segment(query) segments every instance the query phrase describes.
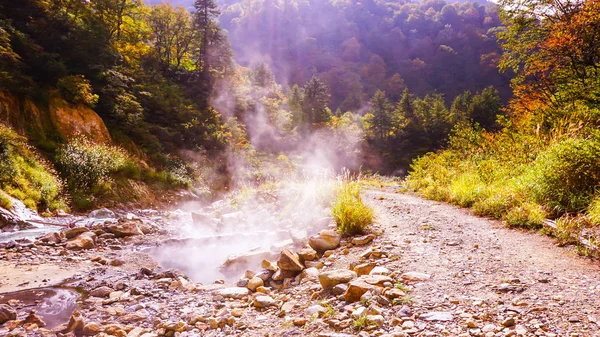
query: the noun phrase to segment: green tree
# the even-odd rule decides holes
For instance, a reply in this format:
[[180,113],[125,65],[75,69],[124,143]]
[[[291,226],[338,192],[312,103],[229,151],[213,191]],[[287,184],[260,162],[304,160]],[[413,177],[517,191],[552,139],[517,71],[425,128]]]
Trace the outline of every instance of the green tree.
[[371,112],[373,115],[372,127],[373,129],[376,143],[382,144],[386,141],[390,130],[391,125],[391,114],[392,106],[386,95],[385,91],[377,90],[372,98],[370,102],[371,108]]
[[304,120],[309,126],[314,126],[317,124],[327,123],[331,117],[331,113],[328,106],[330,96],[327,87],[317,76],[313,76],[305,85],[304,90],[303,108]]
[[190,13],[182,7],[173,8],[170,4],[159,4],[152,7],[147,20],[148,25],[152,31],[152,36],[153,48],[161,62],[165,65],[180,68],[185,60],[188,59],[194,42],[197,37],[196,30],[193,29]]
[[303,116],[303,105],[304,95],[302,89],[295,83],[288,95],[288,108],[290,112],[291,116],[291,121],[292,127],[296,127],[301,125],[304,119]]
[[492,130],[496,128],[496,120],[498,115],[502,113],[502,103],[497,90],[493,87],[488,87],[476,96],[474,96],[469,110],[470,117],[474,123],[478,123],[481,127],[487,130]]
[[215,19],[219,16],[220,12],[217,5],[214,0],[196,0],[193,7],[196,9],[194,21],[196,26],[196,28],[201,35],[201,43],[199,49],[199,58],[200,66],[203,72],[208,72],[209,68],[208,59],[208,51],[209,45],[216,36],[218,28],[215,24]]
[[260,62],[253,70],[253,80],[256,85],[263,88],[267,88],[271,86],[275,83],[275,79],[271,70],[269,66],[264,62]]

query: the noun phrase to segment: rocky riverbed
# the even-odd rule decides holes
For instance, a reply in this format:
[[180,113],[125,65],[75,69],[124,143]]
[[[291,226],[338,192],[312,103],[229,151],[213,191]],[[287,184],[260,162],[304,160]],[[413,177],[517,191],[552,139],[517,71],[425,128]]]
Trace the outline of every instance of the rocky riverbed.
[[[343,239],[333,230],[331,220],[319,209],[301,221],[301,211],[286,217],[277,216],[276,206],[284,197],[271,192],[271,201],[252,205],[252,213],[225,201],[204,207],[195,213],[143,211],[118,214],[105,214],[81,225],[46,234],[34,240],[18,240],[0,244],[0,308],[0,335],[19,336],[332,336],[600,336],[600,306],[596,303],[600,290],[600,269],[596,262],[579,257],[571,250],[557,247],[551,239],[539,235],[506,229],[501,224],[472,216],[454,207],[384,190],[364,192],[363,199],[376,209],[377,221],[368,235]],[[43,307],[54,305],[57,319],[50,319]],[[63,294],[63,301],[48,300],[58,294]],[[242,221],[245,214],[253,221]]]

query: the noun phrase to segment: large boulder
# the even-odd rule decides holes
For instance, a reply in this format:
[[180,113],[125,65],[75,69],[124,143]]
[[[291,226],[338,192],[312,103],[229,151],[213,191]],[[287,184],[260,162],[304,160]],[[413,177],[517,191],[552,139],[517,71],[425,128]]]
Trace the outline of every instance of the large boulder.
[[0,325],[5,323],[6,322],[11,320],[15,320],[17,317],[17,313],[13,308],[6,304],[0,304]]
[[64,232],[64,236],[69,240],[74,238],[85,232],[88,232],[89,230],[88,228],[84,227],[77,227],[73,228],[70,228],[65,231]]
[[69,250],[80,250],[91,249],[96,246],[96,235],[91,232],[84,232],[78,236],[67,241],[65,248]]
[[335,270],[323,272],[319,276],[319,281],[321,285],[324,289],[330,289],[334,287],[339,284],[345,284],[358,277],[356,273],[350,270],[344,269],[338,269],[340,270]]
[[335,230],[325,229],[327,230],[322,230],[319,234],[309,237],[309,244],[316,252],[322,253],[326,251],[336,249],[340,245],[341,237]]
[[51,232],[49,233],[48,233],[39,238],[38,240],[43,243],[53,244],[57,244],[61,242],[62,238],[59,232]]
[[299,258],[297,254],[293,252],[286,248],[281,251],[279,261],[278,259],[277,264],[280,269],[285,277],[294,277],[304,269],[304,265],[301,263]]
[[115,235],[115,237],[120,238],[139,235],[143,235],[144,234],[141,228],[142,223],[141,220],[133,220],[121,219],[116,223],[107,223],[105,229],[106,231]]

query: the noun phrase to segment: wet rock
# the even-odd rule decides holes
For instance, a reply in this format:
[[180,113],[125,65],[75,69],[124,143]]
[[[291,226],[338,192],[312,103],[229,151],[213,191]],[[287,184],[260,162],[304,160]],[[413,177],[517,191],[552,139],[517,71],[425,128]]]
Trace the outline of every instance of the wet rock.
[[106,232],[114,234],[116,238],[121,238],[131,236],[142,235],[144,234],[140,228],[141,222],[140,220],[131,220],[121,219],[116,223],[110,223],[104,228]]
[[0,324],[3,324],[8,321],[12,320],[16,320],[17,316],[17,312],[10,306],[5,304],[1,304],[0,307]]
[[316,251],[310,247],[307,247],[302,249],[297,253],[299,257],[301,262],[303,263],[306,261],[313,261],[318,259],[318,256]]
[[237,299],[242,299],[250,294],[249,289],[245,288],[237,287],[232,287],[230,288],[226,288],[215,291],[215,294],[226,298]]
[[101,219],[116,218],[116,214],[112,211],[106,208],[102,208],[102,209],[95,210],[91,212],[88,216],[88,217],[92,218]]
[[0,208],[0,231],[13,231],[19,229],[26,229],[34,227],[29,223],[23,220],[9,211],[1,207]]
[[39,327],[44,327],[46,324],[40,317],[35,314],[35,311],[31,311],[28,315],[24,320],[24,324],[34,324],[38,326]]
[[272,297],[268,296],[264,296],[260,295],[262,296],[257,296],[253,302],[253,306],[259,308],[265,308],[267,307],[276,305],[278,303]]
[[309,237],[309,244],[311,248],[320,253],[324,253],[326,251],[336,249],[340,245],[341,237],[335,230],[329,230],[325,229],[327,230],[322,230],[319,234]]
[[401,275],[401,278],[406,281],[414,281],[412,282],[424,281],[429,280],[431,276],[428,274],[423,273],[419,272],[406,272]]
[[252,291],[256,291],[257,288],[262,286],[264,285],[264,281],[261,278],[257,277],[253,277],[253,278],[249,280],[247,287],[249,289]]
[[90,230],[88,228],[84,227],[74,227],[76,228],[71,228],[64,231],[64,235],[67,239],[71,239],[75,238],[83,233],[87,232]]
[[67,242],[65,248],[69,250],[80,250],[91,249],[96,246],[96,235],[91,232],[84,232],[78,236],[68,241]]
[[90,322],[90,323],[85,324],[82,330],[83,335],[88,336],[93,336],[97,334],[101,331],[101,329],[100,325],[94,322]]
[[420,318],[427,321],[452,321],[454,318],[451,312],[430,312],[429,313],[425,313],[420,315]]
[[367,235],[366,235],[354,238],[351,241],[353,245],[362,246],[360,245],[365,245],[371,242],[375,239],[375,235],[371,234]]
[[323,272],[319,275],[319,281],[321,285],[324,289],[330,289],[339,284],[344,284],[349,282],[352,280],[357,278],[357,274],[355,272],[345,269],[338,269],[340,270],[335,270]]
[[298,255],[286,248],[281,251],[281,254],[277,264],[280,269],[284,275],[284,277],[292,277],[296,275],[304,269],[303,265],[300,261]]
[[76,336],[79,335],[83,334],[83,329],[85,325],[84,319],[83,318],[80,312],[76,311],[74,311],[68,323],[66,328],[62,331],[65,333],[73,332]]
[[45,243],[52,244],[56,244],[60,243],[62,239],[60,233],[56,232],[50,232],[39,238],[39,241]]
[[96,288],[89,292],[89,295],[93,297],[97,297],[102,298],[108,297],[114,290],[111,288],[106,286],[102,286],[97,288]]

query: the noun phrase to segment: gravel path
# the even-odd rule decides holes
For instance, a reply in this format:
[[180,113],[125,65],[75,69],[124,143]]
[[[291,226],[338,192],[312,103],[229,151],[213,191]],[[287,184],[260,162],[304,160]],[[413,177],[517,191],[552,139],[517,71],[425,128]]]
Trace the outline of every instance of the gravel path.
[[445,327],[451,335],[465,332],[467,324],[473,327],[467,332],[473,335],[483,334],[494,325],[498,331],[502,326],[502,322],[509,326],[513,317],[515,325],[510,330],[529,336],[600,336],[600,263],[576,255],[572,250],[557,247],[552,238],[536,233],[507,229],[499,222],[472,216],[468,211],[445,204],[421,199],[412,195],[373,191],[366,191],[364,200],[375,209],[380,225],[385,232],[381,239],[391,241],[398,245],[401,258],[396,263],[401,270],[422,272],[432,275],[430,280],[415,285],[414,291],[410,294],[415,311],[438,311],[451,312],[454,317],[453,324]]

